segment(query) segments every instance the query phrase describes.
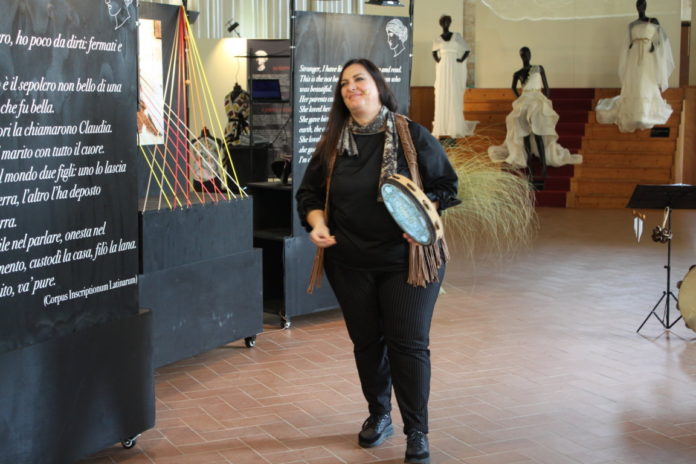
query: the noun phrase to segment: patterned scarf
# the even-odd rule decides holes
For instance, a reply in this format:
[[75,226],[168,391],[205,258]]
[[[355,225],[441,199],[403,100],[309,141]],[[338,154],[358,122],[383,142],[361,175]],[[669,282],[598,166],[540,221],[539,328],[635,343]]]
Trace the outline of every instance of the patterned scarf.
[[[359,156],[357,145],[353,134],[369,135],[384,132],[385,136],[380,177],[380,187],[386,178],[396,173],[397,169],[398,139],[394,113],[389,111],[387,107],[383,106],[375,118],[364,126],[360,126],[353,118],[350,118],[345,125],[339,138],[338,153],[342,155],[355,156]],[[377,200],[382,201],[381,196],[379,192]]]

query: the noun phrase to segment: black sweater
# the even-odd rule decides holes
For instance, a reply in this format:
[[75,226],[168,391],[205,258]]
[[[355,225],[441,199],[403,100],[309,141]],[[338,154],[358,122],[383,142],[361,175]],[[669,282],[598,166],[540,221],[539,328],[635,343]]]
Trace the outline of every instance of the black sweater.
[[[408,267],[408,242],[402,237],[402,232],[378,197],[379,180],[384,146],[384,133],[369,135],[355,135],[359,155],[354,157],[339,155],[335,162],[329,205],[329,230],[336,238],[336,245],[326,249],[326,259],[335,260],[349,268],[383,271],[402,270]],[[457,177],[441,145],[425,128],[409,120],[409,128],[418,156],[418,163],[424,191],[432,201],[438,201],[440,210],[458,204],[457,193]],[[326,170],[318,157],[314,156],[310,161],[296,195],[300,219],[307,230],[311,230],[306,221],[307,212],[317,209],[324,210]],[[401,146],[399,146],[397,173],[411,178]]]

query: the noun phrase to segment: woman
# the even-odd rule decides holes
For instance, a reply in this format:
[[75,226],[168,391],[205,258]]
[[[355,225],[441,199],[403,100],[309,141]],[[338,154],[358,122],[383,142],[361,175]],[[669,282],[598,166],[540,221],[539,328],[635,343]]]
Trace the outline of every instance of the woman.
[[[533,151],[539,157],[543,168],[542,177],[546,177],[546,166],[561,166],[567,164],[577,164],[582,162],[582,156],[571,153],[557,143],[558,135],[555,128],[559,118],[558,114],[553,110],[552,104],[548,97],[549,90],[543,65],[531,65],[531,52],[528,47],[522,47],[519,52],[524,66],[513,74],[512,90],[517,98],[512,104],[513,108],[506,118],[506,137],[503,145],[489,147],[488,151],[491,159],[496,162],[503,162],[515,168],[523,168],[530,165]],[[518,92],[518,83],[522,83],[522,93]],[[531,147],[533,134],[535,150]],[[531,177],[531,166],[528,173]]]
[[443,33],[434,39],[432,55],[437,64],[434,90],[435,96],[435,106],[432,135],[436,137],[441,136],[449,136],[454,138],[473,135],[476,126],[479,121],[464,121],[464,95],[467,79],[467,66],[466,61],[470,53],[468,45],[459,33],[449,31],[452,19],[447,15],[443,15],[439,21]]
[[672,112],[671,106],[662,98],[661,93],[669,87],[668,80],[674,66],[670,43],[664,31],[656,18],[650,18],[645,15],[647,5],[645,0],[637,0],[638,19],[630,23],[625,50],[620,56],[619,75],[622,85],[620,95],[612,98],[601,99],[596,106],[597,121],[604,124],[616,124],[621,132],[633,132],[638,129],[648,129],[656,125],[666,123]]
[[379,446],[393,431],[390,414],[392,383],[404,425],[404,432],[407,436],[406,463],[429,463],[427,406],[430,382],[429,333],[432,315],[445,269],[446,248],[442,242],[432,248],[431,273],[420,267],[409,270],[409,263],[417,262],[421,248],[401,232],[379,197],[379,184],[393,172],[411,177],[406,161],[415,148],[423,189],[439,211],[457,204],[457,178],[440,144],[421,126],[394,112],[398,105],[378,68],[366,58],[347,61],[342,69],[325,131],[308,166],[297,195],[299,215],[324,261],[324,269],[342,309],[349,335],[354,345],[354,353],[362,388],[370,414],[357,437],[361,447]]

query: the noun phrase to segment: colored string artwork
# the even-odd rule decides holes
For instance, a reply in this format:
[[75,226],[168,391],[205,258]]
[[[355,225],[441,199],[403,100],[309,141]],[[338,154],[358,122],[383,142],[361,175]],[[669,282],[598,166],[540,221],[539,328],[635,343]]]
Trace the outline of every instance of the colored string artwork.
[[[156,73],[144,73],[142,69],[161,67],[161,61],[154,65],[148,63],[141,44],[141,66],[138,117],[139,149],[149,169],[143,211],[149,207],[159,210],[165,207],[171,209],[188,207],[195,203],[214,202],[247,196],[240,184],[220,119],[214,107],[212,93],[185,9],[181,6],[179,13],[164,84],[158,84]],[[142,21],[140,27],[154,28],[154,36],[161,36],[160,25],[146,25]],[[192,127],[203,128],[200,134],[192,132]],[[157,198],[151,198],[153,190]]]

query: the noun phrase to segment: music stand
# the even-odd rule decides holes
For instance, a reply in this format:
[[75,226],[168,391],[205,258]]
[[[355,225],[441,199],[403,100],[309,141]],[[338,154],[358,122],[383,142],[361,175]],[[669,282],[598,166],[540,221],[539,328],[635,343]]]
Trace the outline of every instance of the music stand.
[[[671,239],[672,222],[671,209],[696,209],[696,186],[681,184],[663,184],[661,185],[637,185],[626,207],[636,209],[665,209],[667,217],[667,227],[668,235],[666,239],[667,243],[667,263],[664,267],[666,271],[666,288],[662,295],[637,330],[638,333],[652,314],[665,329],[669,329],[681,319],[681,315],[670,323],[670,299],[678,300],[671,289]],[[662,319],[657,315],[655,311],[663,300],[665,301]]]

